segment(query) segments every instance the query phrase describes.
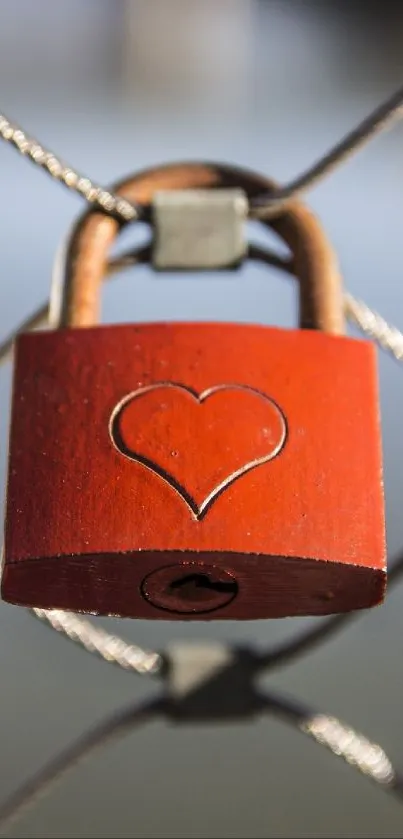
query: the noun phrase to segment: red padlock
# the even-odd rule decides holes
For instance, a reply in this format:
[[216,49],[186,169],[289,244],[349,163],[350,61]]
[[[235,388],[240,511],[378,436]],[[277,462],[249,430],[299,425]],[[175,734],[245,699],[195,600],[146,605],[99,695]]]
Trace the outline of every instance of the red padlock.
[[[109,249],[120,227],[117,221],[98,212],[84,214],[74,233],[67,262],[69,279],[63,305],[63,329],[20,336],[16,344],[2,598],[20,605],[129,617],[176,619],[250,619],[339,612],[373,606],[383,599],[386,577],[382,467],[375,350],[371,343],[343,336],[342,292],[332,250],[312,214],[296,201],[269,225],[290,245],[300,286],[300,330],[227,323],[163,323],[96,326],[99,291]],[[148,208],[156,190],[240,187],[250,197],[273,185],[265,178],[230,167],[190,164],[147,171],[120,185],[120,193]]]

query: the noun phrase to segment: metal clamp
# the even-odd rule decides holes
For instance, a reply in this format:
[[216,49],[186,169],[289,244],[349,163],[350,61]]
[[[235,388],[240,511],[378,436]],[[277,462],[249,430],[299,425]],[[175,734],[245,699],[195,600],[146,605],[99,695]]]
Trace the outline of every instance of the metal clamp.
[[158,191],[154,194],[152,202],[152,214],[155,232],[152,254],[153,268],[160,270],[206,270],[238,267],[247,252],[247,246],[244,229],[248,213],[248,201],[243,189],[234,189]]

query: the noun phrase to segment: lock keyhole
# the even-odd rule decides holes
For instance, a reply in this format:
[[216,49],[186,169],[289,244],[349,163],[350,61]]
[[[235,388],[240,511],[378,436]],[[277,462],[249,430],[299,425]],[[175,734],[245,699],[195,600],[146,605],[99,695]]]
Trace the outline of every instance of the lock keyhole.
[[173,565],[158,569],[147,576],[143,581],[141,588],[142,596],[157,608],[174,613],[195,614],[212,611],[226,606],[238,595],[238,583],[231,573],[218,567],[206,565],[201,562],[180,562]]
[[208,600],[210,602],[216,593],[221,598],[222,593],[235,595],[237,591],[237,585],[235,580],[225,581],[210,578],[206,573],[193,573],[184,576],[172,581],[168,587],[180,598],[186,600],[199,602]]

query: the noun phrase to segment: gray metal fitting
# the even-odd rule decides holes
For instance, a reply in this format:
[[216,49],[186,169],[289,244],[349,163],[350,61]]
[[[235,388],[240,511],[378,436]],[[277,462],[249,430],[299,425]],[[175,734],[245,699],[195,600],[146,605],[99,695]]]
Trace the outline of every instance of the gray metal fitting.
[[160,270],[207,270],[236,268],[245,256],[247,249],[245,234],[245,223],[248,213],[248,201],[243,189],[235,189],[158,191],[154,195],[152,205],[152,213],[154,228],[154,240],[152,250],[152,260],[154,268]]

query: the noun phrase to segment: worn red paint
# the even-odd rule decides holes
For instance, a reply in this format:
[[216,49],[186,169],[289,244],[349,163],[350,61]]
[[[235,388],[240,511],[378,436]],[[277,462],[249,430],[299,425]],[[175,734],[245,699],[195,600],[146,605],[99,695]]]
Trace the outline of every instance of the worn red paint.
[[[302,331],[243,325],[182,323],[105,326],[24,335],[17,341],[11,430],[3,598],[20,605],[146,618],[242,619],[328,613],[372,606],[382,599],[385,582],[385,551],[381,453],[375,351],[370,343],[308,330]],[[237,582],[237,594],[209,614],[160,611],[142,592],[143,579],[160,568],[177,565],[180,577],[183,562],[217,568]],[[224,482],[224,486],[204,508],[202,503]]]

